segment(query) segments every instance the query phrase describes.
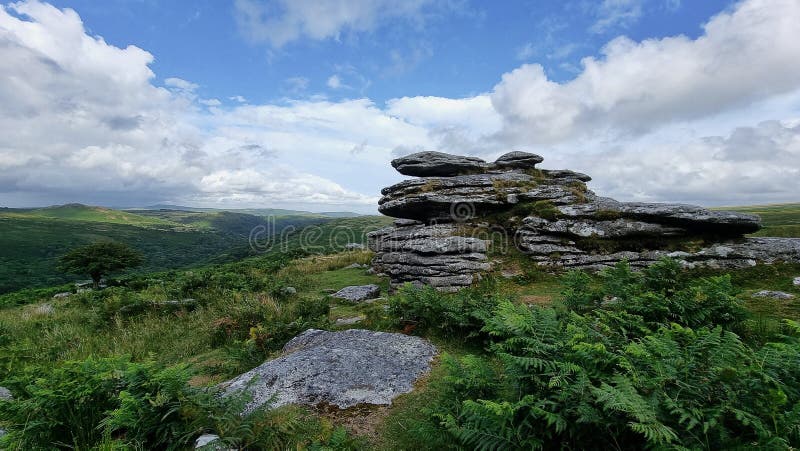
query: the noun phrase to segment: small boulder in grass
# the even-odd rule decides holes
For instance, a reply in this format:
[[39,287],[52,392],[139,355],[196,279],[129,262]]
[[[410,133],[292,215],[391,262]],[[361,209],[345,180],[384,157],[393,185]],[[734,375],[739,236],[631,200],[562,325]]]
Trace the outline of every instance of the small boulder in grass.
[[789,300],[794,298],[795,296],[791,294],[779,291],[766,290],[762,290],[757,292],[752,295],[754,297],[759,297],[775,299],[782,300]]
[[6,401],[10,401],[13,400],[13,396],[10,390],[4,387],[0,386],[0,400]]
[[351,302],[362,302],[379,297],[380,295],[380,286],[373,284],[369,284],[371,285],[351,286],[346,287],[330,295],[334,298],[345,300]]
[[793,278],[793,285],[799,287],[800,287],[800,276]]

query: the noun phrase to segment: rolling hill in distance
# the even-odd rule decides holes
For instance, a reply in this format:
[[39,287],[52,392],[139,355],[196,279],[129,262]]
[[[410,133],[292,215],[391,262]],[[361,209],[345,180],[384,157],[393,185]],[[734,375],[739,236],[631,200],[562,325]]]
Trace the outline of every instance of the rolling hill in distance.
[[146,262],[138,271],[149,272],[217,262],[232,261],[254,254],[248,243],[249,234],[256,226],[266,226],[269,234],[300,230],[305,227],[348,218],[359,220],[358,214],[345,212],[323,213],[275,209],[223,210],[161,205],[150,208],[122,210],[78,204],[68,204],[41,208],[0,208],[0,293],[26,288],[60,284],[77,278],[61,272],[56,268],[58,257],[76,247],[98,241],[111,240],[127,243],[147,255]]

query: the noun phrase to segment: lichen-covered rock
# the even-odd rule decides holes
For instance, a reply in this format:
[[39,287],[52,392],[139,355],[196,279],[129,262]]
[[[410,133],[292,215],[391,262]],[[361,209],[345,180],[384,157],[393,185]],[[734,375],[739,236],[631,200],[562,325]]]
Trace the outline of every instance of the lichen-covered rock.
[[471,230],[500,230],[513,237],[513,243],[540,265],[599,270],[626,258],[634,268],[647,266],[666,256],[676,259],[686,267],[702,265],[723,268],[748,267],[760,262],[800,262],[800,240],[743,237],[761,228],[760,218],[755,215],[712,210],[693,205],[633,202],[621,202],[597,195],[587,188],[588,175],[568,170],[539,169],[540,156],[522,152],[509,152],[490,164],[479,159],[431,152],[415,154],[392,162],[402,174],[420,176],[383,189],[378,211],[397,219],[394,226],[369,234],[369,246],[376,254],[372,265],[375,271],[389,275],[392,288],[407,282],[417,285],[429,285],[444,291],[452,291],[472,284],[492,267],[487,258],[489,240],[471,234]]
[[282,356],[268,362],[223,384],[224,394],[230,395],[244,391],[251,395],[251,400],[245,408],[245,412],[250,412],[269,403],[274,407],[289,404],[317,405],[323,403],[344,409],[360,404],[390,405],[394,398],[413,389],[414,382],[429,370],[431,361],[437,353],[437,348],[422,338],[393,333],[378,332],[356,329],[334,332],[311,329],[294,338],[284,346]]
[[593,196],[580,181],[560,178],[540,178],[521,172],[505,172],[501,173],[472,174],[449,177],[431,177],[403,181],[382,190],[383,197],[379,201],[379,212],[389,216],[429,222],[433,220],[451,220],[464,221],[507,210],[520,203],[527,202],[547,201],[555,205],[568,205],[583,201]]
[[789,293],[778,291],[766,290],[762,290],[757,292],[752,295],[754,297],[759,297],[776,299],[781,300],[792,300],[795,296]]
[[485,170],[486,166],[486,162],[480,158],[454,155],[432,151],[414,153],[404,157],[393,160],[390,164],[401,174],[413,176],[452,176],[472,172],[477,172]]
[[391,288],[396,288],[405,283],[416,285],[428,285],[444,291],[450,291],[470,285],[478,278],[480,273],[489,270],[491,266],[485,254],[488,246],[487,241],[478,238],[459,236],[459,224],[445,224],[423,225],[422,224],[385,228],[368,234],[369,247],[377,254],[372,263],[376,271],[389,275]]
[[542,162],[543,158],[538,155],[530,153],[517,151],[512,151],[500,156],[491,167],[493,169],[533,169],[535,165]]
[[348,286],[332,294],[332,297],[350,302],[361,302],[379,297],[380,295],[380,288],[378,285],[370,284],[369,285],[357,286]]
[[761,219],[756,215],[726,211],[711,210],[697,206],[681,204],[620,202],[613,199],[602,197],[595,197],[589,202],[557,206],[559,214],[569,218],[592,218],[616,216],[661,224],[674,225],[698,231],[721,234],[727,236],[739,236],[743,234],[755,232],[761,228]]
[[4,387],[0,386],[0,400],[6,401],[10,401],[13,400],[13,396],[10,390]]
[[793,278],[793,285],[796,286],[800,286],[800,276]]

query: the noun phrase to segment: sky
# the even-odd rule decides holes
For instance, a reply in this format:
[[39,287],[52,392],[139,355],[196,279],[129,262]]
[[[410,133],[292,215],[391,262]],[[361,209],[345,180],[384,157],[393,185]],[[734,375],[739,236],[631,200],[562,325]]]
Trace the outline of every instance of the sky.
[[542,168],[578,170],[594,177],[588,186],[598,194],[628,201],[684,202],[710,206],[800,202],[800,0],[557,0],[487,2],[476,0],[202,0],[165,2],[152,0],[55,0],[0,3],[0,207],[42,206],[72,202],[128,208],[162,203],[223,208],[273,207],[318,211],[376,212],[380,189],[403,179],[389,164],[392,159],[426,149],[490,159],[518,149],[543,155]]

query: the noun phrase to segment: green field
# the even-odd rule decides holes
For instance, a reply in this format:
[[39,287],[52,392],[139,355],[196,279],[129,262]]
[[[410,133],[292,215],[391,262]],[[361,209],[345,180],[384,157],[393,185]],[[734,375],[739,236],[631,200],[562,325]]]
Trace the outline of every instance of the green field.
[[791,203],[789,204],[781,204],[757,206],[721,207],[717,209],[724,210],[729,210],[759,215],[762,219],[764,227],[759,231],[751,235],[761,237],[800,237],[800,203]]
[[37,209],[0,209],[0,293],[29,288],[57,285],[85,277],[61,273],[56,267],[58,257],[76,247],[103,240],[112,240],[126,243],[139,250],[146,256],[145,264],[136,271],[147,272],[235,260],[256,254],[249,244],[249,233],[256,227],[266,226],[269,234],[287,235],[287,239],[306,227],[332,221],[347,221],[352,219],[335,219],[329,216],[291,211],[279,211],[290,215],[274,215],[267,218],[244,213],[212,210],[197,211],[153,210],[124,211],[73,204]]

